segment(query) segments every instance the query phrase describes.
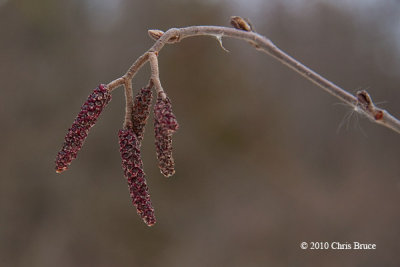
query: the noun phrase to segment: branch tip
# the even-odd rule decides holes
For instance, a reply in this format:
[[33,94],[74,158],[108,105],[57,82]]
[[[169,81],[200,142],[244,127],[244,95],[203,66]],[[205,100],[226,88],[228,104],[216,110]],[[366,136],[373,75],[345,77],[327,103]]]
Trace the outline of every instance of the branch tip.
[[110,92],[118,86],[124,85],[125,81],[124,78],[132,80],[137,71],[149,60],[152,70],[151,81],[153,82],[157,93],[164,97],[163,89],[160,82],[157,56],[159,51],[167,44],[175,43],[188,37],[205,35],[215,37],[223,50],[228,51],[222,44],[222,37],[241,39],[247,41],[256,49],[271,56],[320,87],[324,90],[348,104],[358,111],[362,112],[370,119],[399,133],[400,133],[400,121],[388,112],[379,108],[372,102],[371,98],[367,92],[363,90],[358,92],[354,95],[350,93],[326,79],[317,73],[290,56],[280,49],[267,38],[256,33],[254,28],[248,19],[237,16],[231,16],[230,21],[233,28],[214,26],[192,26],[181,28],[171,28],[165,32],[156,29],[152,29],[148,31],[150,37],[156,40],[152,47],[136,60],[124,76],[109,83],[108,86]]
[[157,41],[164,33],[163,31],[155,29],[150,29],[152,30],[148,30],[148,34],[153,40]]

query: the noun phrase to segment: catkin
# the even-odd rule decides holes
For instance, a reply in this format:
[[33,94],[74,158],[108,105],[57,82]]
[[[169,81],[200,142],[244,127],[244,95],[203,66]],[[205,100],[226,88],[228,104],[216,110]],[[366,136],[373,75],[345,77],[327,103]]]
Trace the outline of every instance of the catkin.
[[91,127],[93,127],[105,106],[110,102],[111,96],[106,85],[100,84],[89,96],[81,108],[81,110],[74,121],[71,127],[68,131],[62,148],[58,153],[55,163],[56,163],[56,172],[59,173],[66,170],[71,163],[77,156],[78,151],[80,150],[88,134]]
[[122,166],[125,177],[127,180],[133,205],[136,207],[138,214],[148,226],[154,225],[156,221],[154,214],[154,209],[151,202],[147,184],[143,168],[143,163],[140,154],[140,144],[136,135],[131,128],[120,130],[118,134],[119,138],[120,151],[122,160]]
[[152,85],[143,88],[139,91],[134,100],[134,104],[133,108],[132,115],[133,130],[137,137],[140,143],[142,141],[144,133],[144,128],[148,119],[150,113],[152,97]]
[[175,116],[172,111],[172,107],[171,102],[168,97],[163,98],[160,93],[157,99],[156,103],[154,107],[154,121],[155,139],[156,153],[159,164],[160,171],[164,176],[168,177],[172,176],[175,172],[174,164],[174,160],[172,156],[172,134],[178,130],[179,126]]

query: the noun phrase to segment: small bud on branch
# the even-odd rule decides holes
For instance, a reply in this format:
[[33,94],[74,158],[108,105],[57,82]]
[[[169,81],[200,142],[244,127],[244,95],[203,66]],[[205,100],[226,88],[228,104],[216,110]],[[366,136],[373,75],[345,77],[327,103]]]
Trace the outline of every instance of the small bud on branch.
[[381,121],[384,117],[384,111],[379,108],[376,107],[372,100],[370,96],[365,90],[361,90],[356,93],[357,100],[358,102],[357,104],[365,114],[372,114],[373,116],[373,120],[377,121]]
[[[148,34],[152,39],[156,41],[160,39],[164,34],[164,32],[160,30],[152,29],[154,30],[148,30]],[[167,43],[171,44],[179,41],[179,36],[177,35],[172,35],[166,40],[166,44]]]
[[364,107],[362,108],[369,111],[373,111],[374,107],[372,100],[370,96],[365,90],[360,90],[362,91],[358,91],[356,94],[358,102],[358,105]]
[[154,29],[152,30],[148,30],[148,33],[150,37],[154,40],[158,40],[164,33],[163,31]]
[[233,27],[237,29],[246,31],[250,32],[252,31],[252,27],[250,23],[246,20],[238,16],[232,16],[230,22]]

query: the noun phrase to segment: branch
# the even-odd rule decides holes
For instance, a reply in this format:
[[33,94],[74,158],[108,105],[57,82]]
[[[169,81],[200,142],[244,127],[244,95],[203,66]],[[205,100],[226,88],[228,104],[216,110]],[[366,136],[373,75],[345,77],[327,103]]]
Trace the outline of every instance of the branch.
[[172,28],[165,32],[158,30],[149,30],[149,35],[156,41],[152,47],[135,61],[134,63],[123,76],[109,83],[108,87],[110,91],[126,83],[127,80],[131,80],[137,72],[146,62],[150,60],[152,71],[152,79],[158,92],[163,92],[158,75],[158,63],[157,56],[161,49],[167,44],[177,43],[186,38],[196,36],[212,36],[219,40],[223,37],[226,37],[245,40],[258,50],[263,52],[271,56],[334,96],[352,107],[357,111],[363,114],[372,121],[400,133],[400,121],[385,110],[377,108],[374,104],[366,91],[360,91],[353,95],[331,82],[293,58],[280,49],[267,38],[253,31],[253,27],[250,24],[239,17],[231,17],[231,23],[235,28],[222,27],[218,26],[193,26],[182,28]]
[[[124,86],[126,106],[123,129],[118,132],[124,177],[127,179],[133,204],[136,208],[137,212],[147,225],[151,226],[155,224],[154,210],[152,206],[143,168],[143,163],[140,156],[140,148],[146,122],[151,110],[152,93],[151,88],[154,86],[158,95],[153,109],[156,152],[161,173],[168,178],[175,173],[174,162],[172,155],[172,134],[177,131],[179,126],[175,116],[172,111],[171,101],[167,96],[162,87],[159,75],[158,56],[161,49],[167,44],[172,44],[193,36],[207,35],[216,38],[223,50],[222,37],[236,38],[244,40],[257,49],[272,56],[320,87],[349,105],[375,122],[400,133],[400,122],[386,111],[376,107],[368,93],[363,90],[358,92],[354,96],[316,73],[291,57],[274,45],[269,39],[254,32],[254,28],[250,22],[239,17],[231,17],[231,23],[234,28],[211,26],[195,26],[177,29],[173,28],[164,33],[159,30],[149,30],[149,36],[156,40],[152,47],[136,60],[122,77],[110,82],[107,86],[103,84],[99,85],[86,100],[72,126],[68,131],[62,148],[56,158],[56,172],[60,173],[66,170],[81,148],[85,139],[104,108],[111,99],[111,91],[120,86]],[[143,88],[136,96],[134,102],[133,97],[132,80],[135,75],[148,60],[151,68],[151,75],[148,86]]]

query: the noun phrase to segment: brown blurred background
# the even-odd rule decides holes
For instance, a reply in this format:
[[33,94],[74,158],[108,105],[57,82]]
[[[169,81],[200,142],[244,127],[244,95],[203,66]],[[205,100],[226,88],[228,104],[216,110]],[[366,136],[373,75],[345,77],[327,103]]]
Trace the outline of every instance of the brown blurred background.
[[[123,122],[124,98],[121,88],[113,93],[113,99],[90,134],[83,149],[68,171],[60,175],[54,172],[54,159],[66,132],[90,91],[101,82],[106,83],[122,75],[131,63],[154,43],[147,35],[147,30],[194,25],[228,25],[231,14],[249,17],[259,33],[267,36],[282,49],[332,81],[353,93],[362,88],[367,89],[375,101],[396,116],[400,116],[400,5],[395,1],[203,1],[153,1],[103,0],[61,1],[0,0],[0,79],[1,83],[0,112],[1,129],[0,134],[0,266],[374,266],[400,266],[400,192],[399,135],[351,112],[350,108],[268,56],[256,51],[245,42],[224,39],[224,45],[231,53],[224,52],[213,38],[197,37],[163,49],[160,55],[160,72],[163,85],[173,102],[181,127],[174,140],[177,174],[169,180],[161,176],[156,164],[151,121],[147,128],[142,153],[158,224],[149,229],[137,215],[132,205],[120,165],[117,134]],[[322,251],[300,250],[301,241],[327,241],[376,243],[375,251]],[[149,70],[147,66],[134,78],[134,87],[139,88],[147,83]]]

